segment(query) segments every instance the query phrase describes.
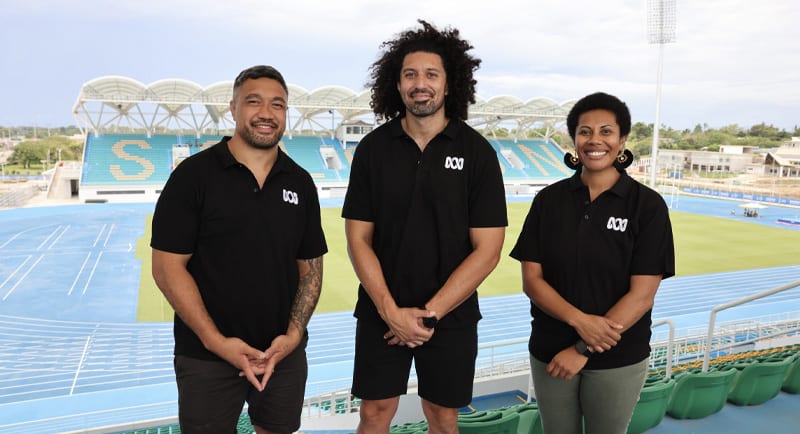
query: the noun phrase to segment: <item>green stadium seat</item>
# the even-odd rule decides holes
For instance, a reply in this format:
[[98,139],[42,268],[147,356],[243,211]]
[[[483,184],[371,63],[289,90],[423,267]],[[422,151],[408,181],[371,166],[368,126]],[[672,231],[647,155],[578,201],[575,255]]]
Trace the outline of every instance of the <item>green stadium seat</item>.
[[539,416],[538,405],[534,402],[530,402],[521,404],[507,408],[503,412],[504,415],[515,413],[520,416],[518,427],[517,434],[533,434],[537,433],[536,427],[539,426],[538,433],[541,433],[541,424],[539,421]]
[[784,380],[782,384],[782,390],[787,393],[794,394],[800,393],[800,352],[793,358],[793,362],[788,366],[786,374]]
[[518,434],[518,428],[520,415],[514,412],[504,415],[498,412],[502,417],[490,420],[471,420],[467,418],[463,420],[459,417],[458,426],[459,434]]
[[397,425],[390,427],[390,434],[415,434],[420,432],[424,433],[427,432],[428,426],[426,421],[422,421],[418,422],[413,422],[405,423]]
[[502,411],[490,410],[488,411],[477,411],[469,413],[461,413],[457,416],[459,421],[486,421],[495,420],[501,418],[503,415]]
[[659,380],[645,385],[640,393],[639,400],[636,405],[627,432],[629,434],[638,434],[656,426],[662,421],[666,413],[668,401],[675,386],[675,381],[667,379],[666,381]]
[[758,361],[748,365],[736,374],[731,383],[728,395],[728,401],[736,405],[759,405],[775,397],[780,393],[787,370],[793,359],[787,358],[782,360],[776,360]]
[[390,429],[390,434],[415,434],[419,432],[426,432],[424,431],[423,431],[418,428],[413,428],[409,427],[405,428],[397,427],[395,427]]
[[237,428],[237,434],[251,434],[255,432],[255,429],[251,423],[249,415],[246,412],[241,414],[238,420],[236,428]]
[[676,419],[700,419],[720,411],[726,403],[730,384],[737,371],[733,369],[703,372],[696,373],[692,372],[681,375],[676,380],[675,388],[671,394],[667,407],[667,414]]

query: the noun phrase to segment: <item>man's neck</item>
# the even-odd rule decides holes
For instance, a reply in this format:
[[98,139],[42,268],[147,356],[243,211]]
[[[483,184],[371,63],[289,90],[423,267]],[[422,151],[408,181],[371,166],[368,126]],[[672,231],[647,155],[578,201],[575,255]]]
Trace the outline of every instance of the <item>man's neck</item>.
[[268,149],[262,149],[256,148],[244,142],[241,137],[235,135],[228,141],[228,146],[231,153],[237,161],[247,167],[251,171],[258,181],[259,186],[263,186],[264,181],[274,165],[277,159],[278,153],[278,145]]
[[401,119],[401,124],[403,129],[415,142],[422,152],[427,145],[433,138],[444,130],[449,123],[449,119],[445,117],[444,109],[440,111],[429,116],[419,117],[412,114],[407,111],[405,116]]

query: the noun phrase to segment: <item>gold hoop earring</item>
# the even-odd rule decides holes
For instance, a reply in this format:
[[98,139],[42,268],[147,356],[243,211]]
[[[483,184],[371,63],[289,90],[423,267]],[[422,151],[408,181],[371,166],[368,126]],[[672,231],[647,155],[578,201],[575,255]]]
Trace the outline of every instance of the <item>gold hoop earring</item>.
[[633,161],[633,155],[631,151],[627,149],[622,150],[615,159],[613,164],[616,169],[621,172],[631,165]]
[[564,156],[564,160],[563,160],[566,166],[573,170],[577,170],[581,167],[581,163],[579,158],[576,156],[570,153],[566,153]]

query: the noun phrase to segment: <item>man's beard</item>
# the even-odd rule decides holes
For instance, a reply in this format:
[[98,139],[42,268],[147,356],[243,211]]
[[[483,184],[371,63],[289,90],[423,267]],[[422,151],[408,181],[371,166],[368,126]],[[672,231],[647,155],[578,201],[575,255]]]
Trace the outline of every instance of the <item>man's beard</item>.
[[[444,100],[437,101],[431,96],[431,99],[424,103],[420,104],[415,103],[413,100],[409,103],[406,103],[405,106],[408,112],[417,117],[425,117],[430,116],[438,112],[444,105]],[[425,92],[429,95],[431,95],[429,92]],[[412,99],[415,93],[412,93]]]
[[263,136],[255,133],[249,125],[239,129],[239,134],[245,143],[255,149],[268,150],[274,148],[280,141],[284,132],[276,130],[276,134],[272,136]]

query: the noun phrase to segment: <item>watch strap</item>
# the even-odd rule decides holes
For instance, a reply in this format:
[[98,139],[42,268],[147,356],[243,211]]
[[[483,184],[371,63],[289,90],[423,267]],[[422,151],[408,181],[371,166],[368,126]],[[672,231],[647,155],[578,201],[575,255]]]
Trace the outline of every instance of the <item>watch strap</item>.
[[590,357],[592,354],[588,346],[583,340],[579,340],[574,346],[575,350],[580,354],[586,357]]

